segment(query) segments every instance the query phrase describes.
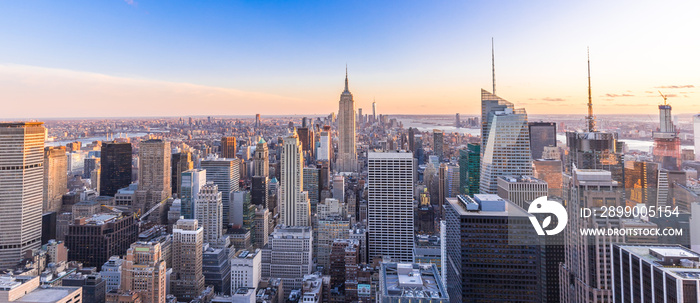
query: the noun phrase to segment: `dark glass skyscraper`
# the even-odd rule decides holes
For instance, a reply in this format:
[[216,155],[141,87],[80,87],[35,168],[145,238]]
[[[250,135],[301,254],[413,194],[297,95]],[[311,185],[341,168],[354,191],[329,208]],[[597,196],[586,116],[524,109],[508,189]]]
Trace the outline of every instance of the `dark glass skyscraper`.
[[551,146],[556,146],[556,123],[552,122],[529,122],[528,125],[530,136],[530,147],[533,159],[541,159],[544,147]]
[[101,149],[101,163],[100,186],[100,195],[107,196],[114,196],[119,189],[130,185],[132,176],[132,148],[131,143],[103,142]]
[[475,194],[479,193],[480,179],[480,154],[481,146],[477,143],[469,143],[466,149],[459,150],[460,184],[461,193],[472,196]]

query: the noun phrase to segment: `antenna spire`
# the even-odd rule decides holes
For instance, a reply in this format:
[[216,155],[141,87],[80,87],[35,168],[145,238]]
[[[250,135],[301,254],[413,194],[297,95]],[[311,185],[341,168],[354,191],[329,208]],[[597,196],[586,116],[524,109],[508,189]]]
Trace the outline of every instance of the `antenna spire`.
[[593,115],[593,109],[592,98],[591,87],[590,64],[590,56],[589,49],[587,46],[587,51],[588,73],[588,105],[587,103],[588,109],[588,116],[586,117],[587,123],[588,132],[593,132],[596,130],[595,127],[595,118]]
[[345,83],[345,87],[344,92],[349,92],[348,81],[348,75],[347,62],[346,65],[346,72]]
[[494,95],[496,95],[495,72],[495,61],[494,44],[494,40],[492,36],[492,83],[493,87],[492,91]]

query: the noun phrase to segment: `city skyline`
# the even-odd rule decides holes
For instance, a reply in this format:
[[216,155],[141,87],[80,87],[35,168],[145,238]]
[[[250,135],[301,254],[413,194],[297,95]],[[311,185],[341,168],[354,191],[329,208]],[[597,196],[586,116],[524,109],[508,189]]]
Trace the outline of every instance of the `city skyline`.
[[[699,42],[687,38],[700,24],[692,15],[694,3],[660,6],[650,3],[623,2],[565,3],[431,3],[407,2],[398,7],[384,3],[246,3],[153,3],[141,1],[65,4],[47,2],[40,6],[17,2],[0,4],[2,11],[15,12],[0,20],[0,26],[18,29],[0,34],[10,46],[0,51],[0,91],[7,104],[1,119],[210,115],[251,115],[266,107],[268,115],[325,114],[337,110],[337,90],[341,88],[343,64],[348,64],[357,107],[369,111],[375,98],[381,114],[477,114],[479,110],[478,88],[491,89],[490,38],[495,37],[496,94],[535,114],[584,114],[587,95],[585,48],[590,45],[594,113],[652,114],[662,100],[657,91],[667,94],[676,114],[693,113],[699,63],[690,59],[700,50]],[[106,113],[103,108],[109,104],[121,104]],[[25,104],[37,105],[28,113]]]

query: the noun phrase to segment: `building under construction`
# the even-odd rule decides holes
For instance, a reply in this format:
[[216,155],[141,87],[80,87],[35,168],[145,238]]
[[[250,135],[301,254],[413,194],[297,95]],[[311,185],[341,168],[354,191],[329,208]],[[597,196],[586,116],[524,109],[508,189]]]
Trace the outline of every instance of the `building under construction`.
[[672,107],[667,104],[666,96],[662,95],[665,104],[659,106],[659,111],[660,125],[658,131],[653,132],[654,145],[653,146],[653,157],[655,162],[660,163],[662,168],[670,170],[677,170],[680,168],[681,160],[681,156],[680,139],[677,131],[673,123],[671,113]]

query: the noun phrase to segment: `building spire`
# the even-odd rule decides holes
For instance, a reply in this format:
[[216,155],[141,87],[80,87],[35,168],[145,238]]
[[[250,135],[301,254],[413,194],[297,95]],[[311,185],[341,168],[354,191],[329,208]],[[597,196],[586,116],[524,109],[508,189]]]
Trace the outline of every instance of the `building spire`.
[[492,36],[492,81],[493,89],[492,91],[493,95],[496,95],[495,72],[495,61],[494,44],[494,40]]
[[347,62],[346,65],[346,72],[345,83],[345,87],[344,92],[349,92],[348,83],[348,77]]
[[588,73],[588,105],[587,103],[588,109],[588,115],[586,118],[587,122],[587,126],[588,132],[593,132],[596,130],[595,127],[595,117],[593,116],[592,97],[591,88],[590,65],[590,58],[589,49],[587,46],[587,51]]

